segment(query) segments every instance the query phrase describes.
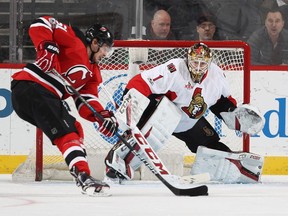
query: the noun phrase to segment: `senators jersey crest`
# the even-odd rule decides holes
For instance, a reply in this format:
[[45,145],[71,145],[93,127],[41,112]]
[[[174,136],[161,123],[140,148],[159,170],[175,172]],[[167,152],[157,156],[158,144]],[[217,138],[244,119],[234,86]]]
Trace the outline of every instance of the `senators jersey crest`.
[[192,99],[188,107],[183,107],[181,108],[189,117],[194,119],[198,119],[205,113],[207,109],[207,105],[205,102],[203,97],[201,93],[202,89],[200,88],[196,88],[193,94]]

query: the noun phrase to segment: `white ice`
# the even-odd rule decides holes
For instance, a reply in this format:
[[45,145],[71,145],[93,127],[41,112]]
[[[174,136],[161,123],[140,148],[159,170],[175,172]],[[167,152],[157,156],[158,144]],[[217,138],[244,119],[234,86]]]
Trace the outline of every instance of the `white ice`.
[[242,216],[288,216],[288,176],[263,176],[261,184],[236,184],[232,185],[216,184],[208,184],[209,190],[209,196],[191,197],[179,197],[174,195],[163,185],[159,182],[131,182],[125,185],[111,185],[110,193],[112,193],[112,197],[89,197],[81,194],[73,182],[62,182],[50,181],[23,183],[18,183],[12,182],[10,175],[0,175],[0,215],[5,216],[91,216],[175,216]]

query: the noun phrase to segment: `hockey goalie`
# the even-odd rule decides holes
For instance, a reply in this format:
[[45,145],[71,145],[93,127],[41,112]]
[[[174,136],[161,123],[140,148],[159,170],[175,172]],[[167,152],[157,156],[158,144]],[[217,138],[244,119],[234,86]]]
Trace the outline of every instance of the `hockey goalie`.
[[[197,155],[191,170],[191,175],[209,173],[211,181],[215,181],[227,183],[255,183],[260,181],[264,159],[260,155],[244,152],[235,152],[222,142],[214,129],[204,117],[205,112],[209,109],[219,118],[223,120],[229,129],[240,131],[252,135],[257,134],[263,127],[264,121],[262,116],[256,108],[248,104],[238,105],[230,93],[224,73],[212,60],[213,56],[208,46],[203,43],[197,43],[188,50],[186,59],[173,59],[163,64],[134,76],[128,83],[124,92],[123,105],[130,98],[131,105],[129,109],[118,108],[116,115],[121,127],[134,123],[142,132],[153,149],[157,152],[172,135],[183,141],[191,151]],[[123,143],[118,142],[109,152],[105,160],[106,168],[106,175],[110,178],[124,179],[129,180],[133,178],[134,171],[140,167],[142,162],[130,152]],[[125,135],[128,142],[134,145],[134,149],[138,151],[140,148],[127,131]]]

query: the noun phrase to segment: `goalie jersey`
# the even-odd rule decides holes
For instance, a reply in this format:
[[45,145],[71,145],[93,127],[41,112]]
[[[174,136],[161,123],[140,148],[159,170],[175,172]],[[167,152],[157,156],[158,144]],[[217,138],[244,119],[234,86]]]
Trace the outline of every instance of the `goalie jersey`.
[[185,59],[173,59],[165,63],[149,70],[142,72],[131,79],[127,85],[127,89],[135,88],[136,89],[147,97],[153,94],[160,95],[164,95],[170,99],[182,112],[181,120],[174,132],[176,133],[185,131],[193,127],[199,118],[203,116],[207,109],[216,104],[221,97],[225,97],[236,106],[236,100],[231,95],[229,89],[228,84],[222,69],[212,62],[209,67],[207,73],[203,76],[205,76],[201,83],[194,83],[191,78]]

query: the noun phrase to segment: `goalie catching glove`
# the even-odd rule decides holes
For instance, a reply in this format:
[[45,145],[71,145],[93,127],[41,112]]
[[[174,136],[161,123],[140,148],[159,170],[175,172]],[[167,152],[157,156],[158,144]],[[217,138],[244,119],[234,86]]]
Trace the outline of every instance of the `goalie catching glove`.
[[58,54],[59,56],[59,48],[57,44],[53,41],[42,41],[38,46],[37,50],[37,54],[36,61],[34,64],[44,72],[48,72],[52,70],[56,65],[57,59]]
[[115,135],[118,130],[118,124],[117,120],[112,112],[108,110],[104,110],[98,113],[104,118],[104,121],[100,119],[96,116],[95,117],[97,125],[98,123],[98,128],[99,132],[108,137],[111,137]]
[[262,129],[264,125],[264,118],[256,108],[248,104],[244,104],[244,105],[238,107],[234,110],[231,112],[221,112],[220,114],[222,117],[225,123],[228,127],[230,129],[241,131],[248,134],[253,135],[259,133]]

